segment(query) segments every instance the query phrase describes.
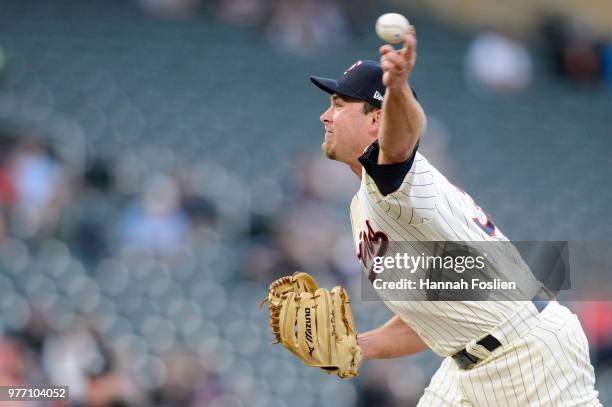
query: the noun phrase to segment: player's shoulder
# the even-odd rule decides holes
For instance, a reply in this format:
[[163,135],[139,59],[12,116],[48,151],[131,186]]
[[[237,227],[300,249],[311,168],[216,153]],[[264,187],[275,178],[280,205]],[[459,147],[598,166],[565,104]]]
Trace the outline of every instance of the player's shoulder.
[[429,161],[421,152],[417,151],[415,155],[413,164],[411,169],[407,175],[411,174],[414,176],[421,175],[429,173],[433,170],[435,170],[435,168]]
[[435,211],[437,195],[435,169],[422,154],[417,151],[410,169],[405,175],[396,190],[385,195],[380,192],[375,181],[366,170],[362,171],[362,180],[360,190],[360,198],[368,202],[367,207],[381,216],[389,217],[398,222],[414,225],[424,223],[432,219]]
[[409,170],[405,172],[397,190],[383,196],[376,187],[376,183],[371,174],[363,167],[361,181],[362,186],[373,190],[369,192],[379,195],[383,198],[405,194],[407,190],[418,189],[432,189],[435,183],[439,182],[438,172],[432,164],[431,164],[424,155],[416,151]]

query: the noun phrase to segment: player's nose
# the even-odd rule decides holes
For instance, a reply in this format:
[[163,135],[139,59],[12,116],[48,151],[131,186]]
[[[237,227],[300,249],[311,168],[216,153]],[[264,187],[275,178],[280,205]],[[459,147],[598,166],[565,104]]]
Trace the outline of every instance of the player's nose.
[[327,123],[331,123],[331,111],[332,107],[330,106],[328,109],[321,114],[320,119],[321,123],[325,124]]

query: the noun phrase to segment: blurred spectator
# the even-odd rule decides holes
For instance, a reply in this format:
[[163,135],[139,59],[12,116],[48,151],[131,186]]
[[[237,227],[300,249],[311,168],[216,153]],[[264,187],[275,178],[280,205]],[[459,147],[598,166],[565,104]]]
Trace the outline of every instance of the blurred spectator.
[[197,191],[194,185],[193,169],[190,167],[184,167],[177,177],[181,192],[181,205],[190,220],[194,238],[194,240],[198,240],[206,241],[210,232],[218,227],[218,223],[219,212],[214,202],[210,199]]
[[22,384],[24,379],[24,369],[25,369],[20,348],[14,339],[2,336],[4,337],[0,337],[0,385],[3,386]]
[[16,141],[12,135],[3,133],[0,136],[0,207],[4,208],[13,205],[17,199],[17,193],[10,170],[10,160]]
[[181,193],[176,179],[164,174],[156,174],[151,177],[143,192],[142,197],[131,204],[126,211],[121,226],[121,234],[126,253],[153,253],[163,257],[170,257],[189,244],[191,228],[189,219],[181,205]]
[[50,383],[69,386],[71,403],[91,407],[105,407],[119,405],[127,405],[128,400],[138,398],[138,393],[134,387],[134,383],[120,370],[110,349],[105,345],[97,332],[91,328],[85,319],[74,324],[71,329],[48,337],[45,343],[44,354],[42,359],[45,370],[49,375]]
[[7,235],[7,219],[9,215],[9,209],[15,202],[17,198],[17,194],[10,171],[10,158],[15,142],[14,137],[8,134],[2,133],[0,136],[0,241]]
[[60,210],[67,203],[69,191],[65,170],[40,144],[33,140],[19,142],[10,159],[10,171],[11,183],[15,191],[15,204],[11,226],[15,233],[21,237],[30,238],[51,233],[59,218]]
[[108,361],[104,359],[91,332],[82,325],[75,325],[72,329],[53,336],[46,342],[44,351],[43,364],[49,375],[51,382],[70,386],[71,399],[85,401],[87,396],[87,376],[89,372],[101,372],[107,368]]
[[99,259],[109,255],[111,249],[110,245],[112,224],[108,219],[116,219],[118,215],[117,193],[114,189],[114,182],[109,163],[101,159],[96,159],[87,167],[81,183],[74,185],[75,193],[79,199],[70,203],[62,217],[65,237],[71,242],[71,248],[85,260],[95,263]]
[[579,316],[580,321],[589,341],[592,358],[592,362],[595,368],[605,366],[612,369],[612,302],[604,301],[582,301],[576,305],[576,312]]
[[[20,344],[12,338],[0,336],[0,386],[17,386],[29,383],[28,378],[24,376],[25,370],[23,354]],[[19,407],[23,405],[23,402],[7,402],[9,401],[1,403],[3,407]]]
[[350,34],[346,15],[341,7],[332,0],[286,0],[276,2],[267,31],[267,36],[272,43],[292,52],[306,55],[324,47],[336,48],[346,43]]
[[470,45],[465,60],[468,83],[474,86],[475,90],[482,90],[497,92],[508,92],[521,90],[528,86],[532,79],[533,63],[525,45],[518,39],[501,33],[488,31],[479,33]]
[[587,25],[573,19],[557,18],[551,18],[544,26],[544,32],[553,60],[556,73],[562,76],[575,81],[594,81],[600,78],[601,65],[598,42],[594,34]]

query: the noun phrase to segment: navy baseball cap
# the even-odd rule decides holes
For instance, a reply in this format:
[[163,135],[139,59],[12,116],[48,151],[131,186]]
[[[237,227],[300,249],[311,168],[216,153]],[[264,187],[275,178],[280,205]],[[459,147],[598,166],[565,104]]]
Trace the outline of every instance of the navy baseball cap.
[[386,87],[383,84],[382,80],[383,72],[379,63],[374,61],[366,60],[360,61],[355,63],[346,70],[340,79],[337,80],[315,76],[311,76],[310,79],[317,87],[329,94],[336,94],[354,99],[366,101],[378,108],[381,108]]

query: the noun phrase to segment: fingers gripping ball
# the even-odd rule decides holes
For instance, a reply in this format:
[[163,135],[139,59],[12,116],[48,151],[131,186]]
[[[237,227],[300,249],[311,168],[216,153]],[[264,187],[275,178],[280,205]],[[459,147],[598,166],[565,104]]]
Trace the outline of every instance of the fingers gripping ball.
[[404,35],[407,31],[410,25],[409,21],[402,15],[397,13],[388,13],[382,15],[377,19],[375,27],[376,33],[380,39],[388,43],[395,44],[403,42]]
[[318,367],[325,372],[346,379],[356,376],[361,357],[361,351],[357,343],[357,336],[348,294],[344,288],[337,286],[330,291],[319,287],[311,276],[306,273],[296,273],[292,276],[283,277],[271,283],[267,297],[260,304],[260,308],[267,301],[269,306],[271,331],[277,343],[281,343],[291,352],[308,366]]

